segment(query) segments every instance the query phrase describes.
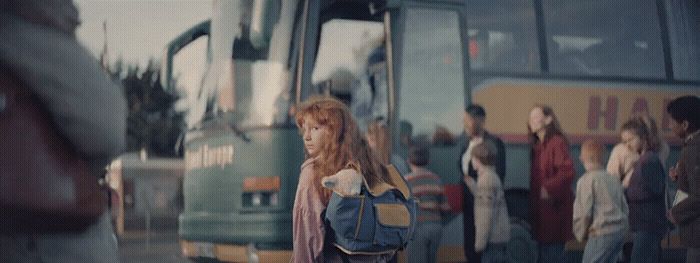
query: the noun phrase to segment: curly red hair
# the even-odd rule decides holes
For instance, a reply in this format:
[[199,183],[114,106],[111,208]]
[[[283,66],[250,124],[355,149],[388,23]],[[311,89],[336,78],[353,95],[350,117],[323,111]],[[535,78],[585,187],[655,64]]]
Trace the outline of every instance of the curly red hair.
[[[296,123],[301,132],[305,119],[311,118],[321,125],[326,127],[328,131],[324,138],[326,142],[320,152],[315,162],[316,180],[319,186],[323,177],[332,175],[352,164],[359,166],[360,172],[370,187],[380,182],[389,182],[387,170],[373,153],[360,132],[358,126],[346,105],[334,98],[317,96],[311,98],[299,105],[296,114]],[[330,198],[331,191],[321,187],[323,202],[327,203]]]

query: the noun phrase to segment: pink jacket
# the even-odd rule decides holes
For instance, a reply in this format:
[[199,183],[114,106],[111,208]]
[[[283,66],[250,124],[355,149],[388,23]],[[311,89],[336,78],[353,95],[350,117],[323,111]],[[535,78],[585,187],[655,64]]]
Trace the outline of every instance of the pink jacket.
[[323,262],[323,252],[325,232],[324,224],[321,215],[326,206],[322,201],[319,190],[321,187],[320,183],[316,183],[314,179],[315,175],[314,164],[315,159],[307,159],[302,165],[293,209],[293,250],[291,262],[300,262],[304,263],[317,262]]

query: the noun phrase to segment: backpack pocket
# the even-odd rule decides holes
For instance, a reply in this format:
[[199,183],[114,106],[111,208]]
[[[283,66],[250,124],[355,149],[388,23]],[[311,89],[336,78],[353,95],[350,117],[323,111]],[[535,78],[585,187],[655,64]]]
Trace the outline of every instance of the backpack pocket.
[[371,224],[374,212],[370,208],[371,206],[366,195],[350,196],[342,196],[333,193],[326,211],[326,219],[335,233],[336,237],[342,237],[343,239],[352,240],[371,241],[374,230]]
[[411,216],[409,210],[404,204],[398,203],[374,203],[374,209],[376,216],[376,232],[374,236],[374,243],[383,246],[394,247],[399,248],[404,246],[408,240],[409,234],[409,229],[411,222]]

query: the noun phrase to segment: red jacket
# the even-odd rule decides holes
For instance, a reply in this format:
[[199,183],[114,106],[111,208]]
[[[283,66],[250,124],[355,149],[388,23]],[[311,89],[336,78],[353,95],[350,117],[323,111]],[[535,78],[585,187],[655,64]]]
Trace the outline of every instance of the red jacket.
[[[537,241],[545,243],[562,243],[573,238],[572,229],[572,218],[574,197],[572,187],[572,183],[575,173],[569,151],[569,146],[563,136],[555,135],[541,143],[537,143],[532,147],[531,158],[530,205],[531,224]],[[540,193],[543,186],[547,191],[551,199],[545,200],[540,198]]]

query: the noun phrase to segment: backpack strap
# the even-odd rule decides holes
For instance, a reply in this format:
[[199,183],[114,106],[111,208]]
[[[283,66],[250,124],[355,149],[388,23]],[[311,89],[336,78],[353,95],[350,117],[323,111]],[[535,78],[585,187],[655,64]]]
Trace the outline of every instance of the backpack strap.
[[[379,196],[390,190],[397,189],[391,185],[391,184],[383,182],[374,185],[374,186],[370,187],[367,181],[364,176],[363,174],[362,177],[363,185],[372,196]],[[346,164],[345,169],[352,169],[358,172],[359,173],[361,173],[360,165],[356,162],[348,162],[350,163]]]
[[[397,170],[394,165],[390,164],[385,165],[390,181],[388,182],[381,182],[371,187],[368,184],[363,175],[362,177],[363,183],[366,188],[370,194],[374,196],[378,196],[383,194],[388,191],[396,189],[400,192],[405,199],[411,198],[411,192],[406,181]],[[349,163],[346,165],[346,169],[353,169],[359,172],[361,171],[358,164],[354,163]]]
[[392,190],[396,188],[388,183],[384,182],[381,182],[371,187],[370,188],[363,176],[363,182],[371,195],[376,197],[381,195],[388,191]]
[[390,183],[397,189],[401,192],[404,198],[407,199],[411,198],[411,192],[405,180],[398,171],[393,164],[389,164],[385,166],[386,168],[391,181]]

